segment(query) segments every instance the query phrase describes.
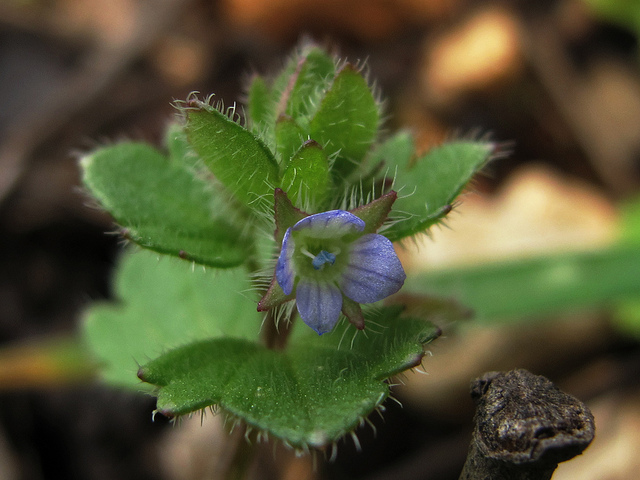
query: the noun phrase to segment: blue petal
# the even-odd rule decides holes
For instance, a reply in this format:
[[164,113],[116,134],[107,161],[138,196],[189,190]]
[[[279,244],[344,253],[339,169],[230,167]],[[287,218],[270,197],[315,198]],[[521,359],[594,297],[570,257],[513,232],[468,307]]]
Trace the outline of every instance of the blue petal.
[[338,320],[342,306],[342,294],[336,285],[325,282],[318,282],[308,278],[304,278],[299,281],[296,291],[296,303],[298,311],[303,321],[320,335],[333,329]]
[[291,238],[291,228],[288,228],[283,238],[282,247],[276,266],[275,276],[280,286],[286,295],[291,294],[294,286],[295,276],[292,259],[294,252],[295,246],[293,238]]
[[346,234],[363,231],[365,227],[365,222],[358,217],[346,211],[340,210],[334,210],[308,216],[298,222],[291,228],[295,231],[304,231],[304,234],[317,239],[332,238],[339,238]]
[[349,260],[341,279],[341,289],[346,296],[359,303],[372,303],[380,300],[398,291],[402,286],[406,277],[403,267],[394,250],[392,243],[384,236],[377,234],[368,234],[362,236],[351,245]]

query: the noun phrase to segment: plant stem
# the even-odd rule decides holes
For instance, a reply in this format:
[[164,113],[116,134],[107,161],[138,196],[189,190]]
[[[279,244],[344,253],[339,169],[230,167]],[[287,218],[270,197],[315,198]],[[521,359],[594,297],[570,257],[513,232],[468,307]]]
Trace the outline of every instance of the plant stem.
[[286,346],[287,341],[292,330],[293,324],[295,317],[295,312],[292,312],[289,318],[281,318],[277,322],[274,313],[274,309],[270,309],[267,313],[261,334],[263,343],[266,347],[275,350],[283,350]]
[[587,406],[574,397],[562,392],[544,377],[534,375],[525,370],[514,370],[506,373],[490,372],[472,382],[471,395],[476,403],[475,426],[469,453],[459,480],[550,480],[558,463],[568,460],[581,453],[592,441],[595,431],[593,416]]

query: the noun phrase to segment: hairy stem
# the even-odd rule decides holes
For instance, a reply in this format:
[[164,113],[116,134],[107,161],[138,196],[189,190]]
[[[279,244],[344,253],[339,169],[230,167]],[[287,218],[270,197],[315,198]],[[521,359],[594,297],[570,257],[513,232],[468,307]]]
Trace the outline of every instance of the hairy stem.
[[267,313],[263,326],[261,334],[263,344],[268,348],[275,350],[283,350],[286,346],[290,334],[292,330],[295,317],[295,311],[292,311],[288,318],[282,318],[278,319],[274,313],[274,309],[270,309]]

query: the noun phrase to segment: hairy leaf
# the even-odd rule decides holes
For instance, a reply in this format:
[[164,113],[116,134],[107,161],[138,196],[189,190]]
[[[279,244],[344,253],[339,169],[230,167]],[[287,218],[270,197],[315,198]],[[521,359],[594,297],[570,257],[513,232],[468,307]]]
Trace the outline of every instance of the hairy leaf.
[[293,204],[301,208],[313,210],[326,199],[330,185],[329,163],[325,153],[319,144],[311,139],[301,147],[292,158],[283,174],[282,183],[282,189],[287,193]]
[[[241,234],[240,230],[229,220],[231,216],[221,203],[208,183],[195,177],[182,160],[172,161],[150,146],[140,143],[126,142],[97,150],[81,159],[84,183],[94,196],[125,230],[126,237],[146,248],[184,258],[206,265],[217,267],[232,267],[245,262],[250,244]],[[172,154],[180,156],[184,154],[184,145],[177,140],[172,144]]]
[[295,332],[286,351],[269,350],[253,342],[235,339],[216,339],[193,343],[169,352],[143,366],[138,374],[142,379],[158,386],[158,410],[170,416],[186,414],[204,407],[216,406],[257,428],[277,437],[297,448],[322,447],[335,441],[353,429],[387,397],[390,388],[384,379],[420,364],[423,356],[423,346],[438,336],[439,330],[429,323],[417,319],[399,318],[399,308],[387,308],[379,311],[371,320],[380,331],[352,337],[352,331],[346,321],[333,332],[320,338],[304,326]]
[[431,150],[413,163],[407,154],[410,149],[406,146],[410,140],[404,133],[389,140],[390,144],[398,143],[400,147],[396,155],[386,155],[384,159],[386,163],[386,176],[394,179],[394,188],[398,193],[398,198],[394,205],[395,218],[396,222],[383,232],[392,242],[423,231],[439,221],[450,211],[455,200],[475,174],[487,163],[493,151],[493,144],[485,142],[459,141],[447,143]]
[[245,205],[252,206],[258,200],[265,197],[271,197],[273,190],[279,179],[277,162],[265,144],[250,132],[214,108],[200,103],[199,106],[187,109],[187,119],[186,130],[190,143],[205,165],[217,179]]
[[127,253],[121,260],[115,277],[115,294],[120,303],[96,303],[86,312],[83,332],[86,342],[103,367],[102,373],[106,380],[116,385],[139,388],[140,383],[136,376],[139,365],[175,347],[200,339],[226,337],[252,340],[257,338],[262,318],[256,311],[255,303],[247,292],[249,285],[245,272],[237,269],[231,270],[206,271],[200,268],[192,269],[190,264],[168,257],[161,257],[146,250]]
[[372,144],[376,138],[380,119],[378,106],[366,81],[358,71],[351,65],[347,64],[338,72],[332,85],[322,100],[319,109],[311,121],[310,126],[310,132],[311,138],[323,146],[328,156],[336,155],[336,159],[333,167],[337,176],[346,176],[357,168]]

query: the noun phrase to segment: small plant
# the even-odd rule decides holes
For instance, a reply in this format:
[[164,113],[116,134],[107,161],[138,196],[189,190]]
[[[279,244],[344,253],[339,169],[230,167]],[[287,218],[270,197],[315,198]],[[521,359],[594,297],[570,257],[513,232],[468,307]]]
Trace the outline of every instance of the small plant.
[[249,85],[246,109],[226,108],[212,97],[203,101],[194,96],[179,105],[179,119],[168,127],[164,152],[143,143],[126,142],[100,148],[81,159],[85,187],[117,221],[121,235],[145,249],[130,250],[122,259],[114,280],[118,303],[95,304],[87,313],[84,328],[86,340],[103,366],[104,379],[114,384],[153,392],[157,397],[157,411],[171,418],[210,408],[301,451],[329,446],[364,422],[389,396],[388,378],[421,364],[425,346],[440,334],[432,320],[451,319],[463,312],[450,302],[412,295],[411,316],[393,295],[401,289],[406,274],[391,244],[422,232],[443,220],[470,179],[491,157],[495,145],[484,141],[452,141],[417,157],[410,133],[382,134],[382,105],[359,67],[336,60],[316,46],[305,46],[295,53],[278,76],[271,81],[256,75]]

